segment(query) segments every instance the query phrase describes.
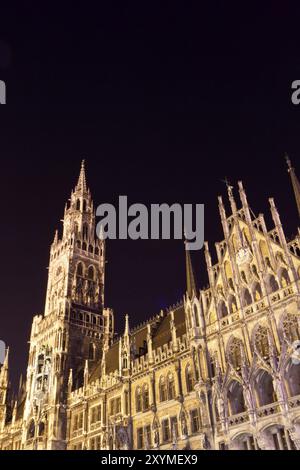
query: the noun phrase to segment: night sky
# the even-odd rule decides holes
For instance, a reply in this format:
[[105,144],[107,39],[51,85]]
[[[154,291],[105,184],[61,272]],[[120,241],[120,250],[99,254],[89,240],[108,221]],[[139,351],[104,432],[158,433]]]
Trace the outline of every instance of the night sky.
[[[264,212],[270,228],[268,197],[274,196],[288,237],[296,233],[298,221],[296,208],[283,154],[288,152],[300,177],[300,107],[291,103],[291,82],[300,78],[299,41],[299,14],[286,3],[274,1],[271,6],[261,6],[255,10],[239,9],[228,10],[227,2],[218,2],[208,11],[173,2],[157,9],[151,2],[108,7],[93,7],[82,4],[48,10],[28,2],[13,13],[4,4],[1,8],[0,58],[0,78],[7,84],[7,105],[1,107],[0,127],[1,203],[0,336],[11,348],[11,372],[14,383],[27,362],[29,334],[33,315],[44,311],[49,250],[56,228],[61,228],[64,205],[77,181],[81,159],[86,158],[88,184],[96,205],[102,202],[116,203],[119,195],[127,195],[130,203],[205,203],[205,238],[209,243],[215,261],[214,242],[223,239],[216,197],[221,194],[226,198],[225,175],[235,186],[239,179],[243,180],[253,213]],[[131,325],[139,323],[182,298],[185,288],[185,262],[183,241],[109,241],[107,245],[105,304],[115,310],[116,330],[122,333],[124,313],[129,313]],[[202,251],[191,254],[199,286],[208,285]]]

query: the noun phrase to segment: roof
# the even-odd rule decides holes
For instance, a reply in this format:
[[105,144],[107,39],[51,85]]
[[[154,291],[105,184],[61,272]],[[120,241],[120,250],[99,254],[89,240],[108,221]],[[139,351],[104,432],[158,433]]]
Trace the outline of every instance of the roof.
[[[131,331],[130,335],[135,357],[139,357],[144,356],[147,352],[147,340],[148,324],[151,324],[153,346],[153,350],[171,342],[172,338],[170,327],[171,315],[171,309],[174,313],[174,321],[176,329],[176,333],[177,337],[181,337],[186,334],[185,315],[183,304],[180,304],[175,307],[170,309],[163,315],[158,315],[142,325]],[[119,370],[119,340],[118,340],[112,344],[106,354],[106,373],[109,374]],[[91,373],[89,381],[92,382],[101,377],[102,373],[102,364],[100,360]]]

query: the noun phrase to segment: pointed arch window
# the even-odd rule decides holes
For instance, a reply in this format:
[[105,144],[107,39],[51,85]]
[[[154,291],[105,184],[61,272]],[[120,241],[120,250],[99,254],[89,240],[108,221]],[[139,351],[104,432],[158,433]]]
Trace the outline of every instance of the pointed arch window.
[[226,305],[224,301],[222,300],[221,300],[218,305],[218,309],[219,317],[220,319],[226,317],[228,314],[228,310]]
[[251,304],[252,302],[252,298],[250,293],[248,289],[246,287],[243,291],[242,296],[243,302],[243,306],[245,307]]
[[94,280],[94,267],[92,266],[90,266],[88,270],[88,277],[90,280]]
[[270,275],[267,280],[267,284],[269,293],[271,293],[276,292],[279,288],[279,287],[274,275]]
[[76,204],[76,210],[80,210],[80,201],[81,200],[77,199]]
[[295,315],[287,314],[283,321],[283,328],[284,334],[289,341],[292,342],[300,339],[300,331],[297,318]]
[[241,340],[237,338],[233,338],[230,342],[229,344],[228,351],[228,358],[233,367],[237,370],[241,369],[242,361],[242,350],[244,349],[243,344]]
[[159,385],[159,389],[160,401],[163,402],[167,400],[167,391],[166,382],[164,377],[161,377],[160,380]]
[[283,268],[280,273],[280,279],[281,287],[283,288],[287,287],[290,283],[290,278],[287,269]]
[[187,392],[189,393],[193,391],[194,382],[193,378],[193,374],[192,369],[190,365],[187,365],[185,372],[186,386]]
[[148,384],[145,384],[143,387],[143,410],[146,411],[149,409],[149,389]]
[[171,400],[175,398],[176,391],[175,390],[175,382],[173,374],[169,374],[168,379],[168,400]]
[[235,296],[231,295],[229,298],[229,309],[230,313],[235,313],[237,310],[237,304]]
[[254,284],[253,289],[253,296],[255,301],[260,301],[258,300],[262,299],[262,290],[260,285],[258,282]]
[[268,331],[266,327],[259,326],[256,331],[254,340],[255,342],[255,346],[257,350],[262,357],[267,358],[269,357],[269,350],[268,335]]
[[142,411],[142,391],[140,387],[137,387],[136,392],[136,411],[137,413]]
[[32,439],[35,435],[35,425],[34,420],[31,420],[28,428],[27,435],[27,439]]
[[83,276],[83,267],[82,263],[79,263],[77,266],[77,276]]

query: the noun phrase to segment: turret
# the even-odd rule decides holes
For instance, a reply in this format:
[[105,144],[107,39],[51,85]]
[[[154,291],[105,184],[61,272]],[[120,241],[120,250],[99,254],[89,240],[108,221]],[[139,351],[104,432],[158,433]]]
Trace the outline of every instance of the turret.
[[292,165],[291,161],[288,156],[289,155],[286,155],[286,159],[288,167],[288,172],[290,175],[293,189],[297,207],[298,213],[299,218],[300,216],[300,184],[295,172],[295,170]]

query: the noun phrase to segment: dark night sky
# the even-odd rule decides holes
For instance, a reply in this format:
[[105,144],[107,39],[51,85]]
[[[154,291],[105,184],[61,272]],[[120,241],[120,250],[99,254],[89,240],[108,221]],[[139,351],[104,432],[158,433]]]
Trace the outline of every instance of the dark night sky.
[[[26,365],[29,334],[33,314],[43,313],[46,284],[49,247],[63,214],[64,205],[77,179],[81,158],[86,158],[88,179],[95,203],[116,201],[119,194],[127,194],[130,202],[205,203],[205,235],[214,254],[214,242],[222,239],[216,196],[227,193],[221,180],[226,176],[235,184],[241,178],[247,190],[249,201],[255,213],[264,212],[269,222],[267,197],[274,195],[289,237],[296,232],[297,213],[283,155],[286,150],[300,173],[300,108],[291,103],[291,82],[300,78],[298,12],[280,1],[250,11],[246,9],[228,11],[227,2],[216,2],[209,12],[173,3],[159,8],[133,5],[94,8],[83,6],[45,10],[30,2],[13,13],[3,6],[1,11],[0,78],[6,80],[8,105],[1,108],[0,126],[1,204],[0,337],[11,346],[11,364],[13,381]],[[185,288],[184,244],[179,241],[110,241],[107,246],[106,305],[115,308],[117,330],[122,331],[124,314],[129,312],[131,324],[139,323],[181,298]],[[192,253],[196,274],[200,285],[207,285],[203,253]]]

